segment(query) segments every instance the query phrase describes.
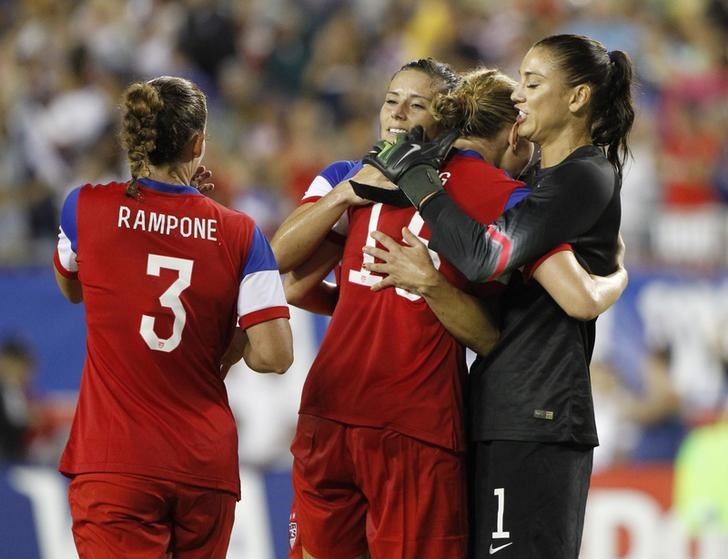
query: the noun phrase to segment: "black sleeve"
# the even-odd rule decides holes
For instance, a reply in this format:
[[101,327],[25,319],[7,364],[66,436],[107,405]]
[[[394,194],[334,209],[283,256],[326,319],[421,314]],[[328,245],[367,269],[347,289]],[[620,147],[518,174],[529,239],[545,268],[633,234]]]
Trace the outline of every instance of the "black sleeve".
[[468,216],[444,193],[438,194],[419,211],[432,232],[429,247],[443,255],[471,281],[478,282],[490,281],[501,274],[532,262],[556,246],[574,239],[588,230],[607,207],[615,187],[614,176],[608,177],[601,169],[576,162],[559,169],[540,183],[523,202],[503,214],[492,224],[481,224]]

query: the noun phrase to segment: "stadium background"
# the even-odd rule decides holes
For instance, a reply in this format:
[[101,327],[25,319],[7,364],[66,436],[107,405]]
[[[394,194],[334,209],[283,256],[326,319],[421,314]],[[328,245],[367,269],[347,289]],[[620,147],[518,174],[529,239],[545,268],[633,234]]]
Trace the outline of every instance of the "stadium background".
[[[515,77],[519,60],[533,40],[558,31],[584,33],[631,54],[637,70],[637,119],[623,192],[623,229],[631,283],[621,301],[600,320],[593,378],[600,437],[582,555],[586,559],[716,559],[728,557],[728,418],[726,414],[728,343],[728,8],[726,0],[471,0],[250,0],[246,1],[78,0],[0,0],[0,346],[17,348],[14,355],[0,355],[0,382],[6,382],[11,369],[27,379],[30,427],[21,457],[0,464],[0,558],[73,559],[64,481],[55,471],[75,400],[84,350],[83,309],[68,305],[56,291],[51,266],[60,203],[68,190],[79,184],[129,176],[115,136],[116,101],[127,82],[163,74],[183,75],[199,83],[208,94],[210,113],[207,165],[215,171],[216,199],[253,215],[269,236],[292,208],[311,178],[331,160],[360,156],[376,138],[376,116],[386,81],[404,61],[430,55],[464,69],[479,64],[498,66]],[[241,366],[232,372],[227,385],[239,425],[243,490],[229,557],[252,559],[285,558],[290,459],[287,451],[303,380],[327,322],[303,311],[293,312],[296,363],[283,378],[255,375]],[[29,359],[18,359],[18,347],[26,349]]]

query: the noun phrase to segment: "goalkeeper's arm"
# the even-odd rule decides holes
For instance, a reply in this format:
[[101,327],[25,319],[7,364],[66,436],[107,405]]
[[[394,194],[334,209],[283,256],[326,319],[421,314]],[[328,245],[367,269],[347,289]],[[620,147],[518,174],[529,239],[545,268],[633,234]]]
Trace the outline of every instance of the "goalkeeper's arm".
[[417,126],[406,135],[401,135],[394,144],[387,145],[378,151],[374,150],[365,156],[363,161],[379,169],[386,177],[397,185],[416,208],[420,208],[422,203],[433,195],[443,190],[438,171],[459,133],[455,130],[449,131],[431,142],[425,142],[422,127]]
[[[432,232],[429,247],[443,255],[471,281],[482,282],[494,280],[502,274],[530,263],[554,247],[578,237],[590,229],[607,206],[614,193],[614,185],[598,177],[567,177],[565,171],[544,182],[519,204],[507,211],[491,224],[482,224],[472,219],[445,193],[433,196],[422,206],[420,213]],[[575,169],[583,176],[585,169]]]

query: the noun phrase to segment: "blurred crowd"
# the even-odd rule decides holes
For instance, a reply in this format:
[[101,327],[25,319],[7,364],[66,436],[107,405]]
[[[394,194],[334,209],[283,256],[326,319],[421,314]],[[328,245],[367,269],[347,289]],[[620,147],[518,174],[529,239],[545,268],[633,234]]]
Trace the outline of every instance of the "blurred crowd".
[[600,40],[610,49],[625,49],[631,56],[638,70],[638,121],[631,141],[634,155],[624,187],[624,231],[630,261],[720,266],[727,262],[728,144],[728,3],[724,0],[510,0],[244,0],[0,0],[0,265],[47,263],[55,241],[59,204],[67,190],[79,184],[129,177],[115,132],[119,94],[129,82],[164,74],[185,75],[200,84],[208,95],[211,114],[207,163],[215,172],[216,196],[224,203],[250,213],[271,233],[318,170],[335,158],[358,158],[376,138],[376,115],[387,79],[401,64],[416,57],[433,56],[463,69],[481,64],[497,66],[515,76],[520,58],[534,39],[556,32],[583,32]]
[[[630,141],[634,157],[628,164],[623,189],[623,229],[629,267],[719,272],[728,266],[728,0],[717,0],[249,0],[0,0],[0,268],[49,263],[56,241],[59,206],[68,190],[82,183],[128,179],[128,169],[117,138],[118,98],[129,82],[165,74],[185,76],[199,84],[208,95],[210,115],[206,164],[214,171],[215,197],[223,203],[251,214],[269,236],[291,210],[312,178],[331,160],[359,158],[377,138],[377,115],[388,79],[406,61],[430,55],[463,70],[478,65],[497,66],[515,77],[522,54],[539,37],[560,32],[583,33],[630,54],[637,70],[637,121]],[[674,459],[688,429],[723,419],[728,382],[728,308],[728,281],[708,288],[652,285],[635,302],[645,323],[648,352],[635,371],[627,374],[611,350],[595,355],[594,386],[602,444],[596,469],[628,459]],[[15,457],[39,420],[28,393],[32,354],[15,340],[4,344],[0,364],[7,443],[3,456]],[[281,428],[276,445],[247,436],[242,426],[243,459],[264,467],[287,459],[288,428]],[[249,433],[265,433],[252,418],[267,417],[260,411],[250,415]],[[257,388],[237,391],[259,401]],[[294,417],[296,397],[293,389],[288,414]],[[280,398],[264,407],[277,414]],[[299,390],[305,369],[291,380]]]

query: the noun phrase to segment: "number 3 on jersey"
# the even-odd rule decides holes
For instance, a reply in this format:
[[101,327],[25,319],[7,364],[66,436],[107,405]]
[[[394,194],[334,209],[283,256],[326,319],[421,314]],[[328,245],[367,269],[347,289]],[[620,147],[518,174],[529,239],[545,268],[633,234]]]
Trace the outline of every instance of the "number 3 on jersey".
[[154,330],[155,317],[142,315],[139,332],[149,348],[156,351],[171,352],[179,345],[186,320],[186,312],[180,298],[181,293],[190,286],[193,264],[192,260],[184,259],[153,254],[149,254],[147,264],[147,274],[158,277],[162,268],[177,271],[178,277],[159,298],[159,304],[172,310],[174,317],[172,334],[169,338],[163,339],[159,338]]
[[[374,257],[364,253],[361,270],[350,270],[348,280],[359,285],[371,286],[382,280],[382,276],[376,275],[364,268],[364,264],[374,262]],[[374,247],[377,243],[370,234],[378,228],[380,217],[383,206],[380,202],[371,206],[371,211],[366,240],[366,246]],[[419,235],[424,227],[424,222],[419,213],[415,212],[407,226],[409,230],[427,245],[428,241]],[[410,292],[401,288],[395,288],[397,295],[404,297],[411,301],[417,301],[421,299],[421,296]],[[428,249],[429,254],[435,268],[439,270],[440,264],[440,259],[437,253]]]

